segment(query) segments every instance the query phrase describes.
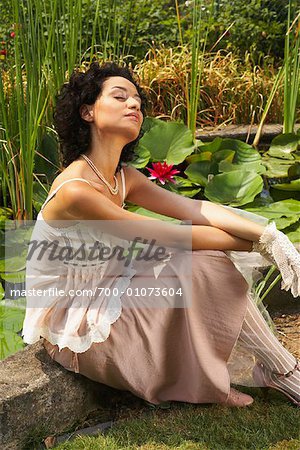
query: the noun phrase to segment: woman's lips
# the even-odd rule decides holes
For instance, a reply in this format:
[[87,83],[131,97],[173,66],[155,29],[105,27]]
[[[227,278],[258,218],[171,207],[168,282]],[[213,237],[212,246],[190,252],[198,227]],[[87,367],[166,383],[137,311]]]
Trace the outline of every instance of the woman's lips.
[[136,122],[139,122],[139,120],[138,116],[131,114],[132,115],[128,115],[124,116]]

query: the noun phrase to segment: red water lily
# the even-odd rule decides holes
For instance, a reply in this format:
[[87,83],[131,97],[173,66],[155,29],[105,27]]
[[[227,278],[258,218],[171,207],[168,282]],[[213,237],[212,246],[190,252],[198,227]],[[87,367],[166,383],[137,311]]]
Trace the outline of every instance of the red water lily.
[[165,161],[163,163],[159,162],[155,163],[152,163],[152,169],[147,167],[146,167],[149,172],[152,173],[150,177],[147,178],[152,179],[158,179],[163,185],[167,181],[171,181],[169,182],[175,183],[175,180],[173,179],[175,174],[180,173],[181,172],[176,169],[171,169],[173,168],[173,164],[168,165]]

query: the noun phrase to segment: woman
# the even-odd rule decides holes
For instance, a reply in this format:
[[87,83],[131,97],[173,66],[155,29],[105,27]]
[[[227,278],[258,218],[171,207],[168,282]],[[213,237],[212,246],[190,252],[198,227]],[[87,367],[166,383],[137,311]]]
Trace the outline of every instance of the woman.
[[[147,277],[153,270],[153,262],[128,267],[115,270],[111,277],[103,277],[110,266],[53,263],[43,266],[38,259],[29,260],[27,287],[63,287],[67,294],[62,299],[56,295],[28,301],[23,330],[24,342],[32,343],[43,337],[45,347],[51,357],[66,368],[118,389],[127,390],[151,403],[158,404],[171,400],[195,403],[220,403],[230,406],[247,406],[253,402],[253,398],[230,387],[238,373],[238,384],[277,388],[299,407],[300,397],[299,385],[300,377],[299,364],[272,334],[251,297],[248,284],[227,255],[227,251],[245,252],[258,251],[281,269],[279,258],[284,262],[283,287],[292,289],[294,296],[299,294],[299,267],[298,254],[286,237],[272,226],[266,226],[239,216],[227,208],[208,202],[186,198],[158,187],[137,170],[126,163],[132,158],[132,149],[139,139],[145,104],[142,91],[128,70],[110,63],[100,66],[94,62],[86,73],[74,72],[59,94],[55,115],[55,124],[62,146],[64,170],[55,180],[36,222],[43,239],[57,242],[71,240],[71,232],[75,229],[78,243],[85,241],[76,227],[80,221],[99,221],[117,223],[142,225],[141,230],[149,237],[151,226],[159,223],[123,209],[125,200],[161,214],[192,223],[190,230],[192,249],[185,252],[191,259],[191,294],[188,307],[174,306],[170,297],[165,300],[170,307],[163,307],[165,298],[159,297],[162,307],[153,304],[151,295],[142,300],[130,295],[149,278],[157,290],[165,287],[167,279],[178,287],[185,285],[185,260],[176,254],[164,259],[154,277]],[[68,295],[68,288],[101,287],[109,278],[111,287],[119,283],[119,294],[114,296],[96,294],[93,298]],[[187,228],[175,225],[173,241],[184,239],[183,234]],[[61,219],[75,226],[56,227],[50,224]],[[162,236],[157,228],[156,237]]]

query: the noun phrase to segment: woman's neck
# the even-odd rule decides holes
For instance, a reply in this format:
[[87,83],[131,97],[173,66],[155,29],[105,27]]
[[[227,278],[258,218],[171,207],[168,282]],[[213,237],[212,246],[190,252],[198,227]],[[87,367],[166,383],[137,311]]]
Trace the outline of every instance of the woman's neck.
[[94,164],[96,167],[102,174],[108,182],[113,184],[114,180],[114,176],[118,168],[121,153],[124,146],[124,143],[116,139],[108,141],[104,139],[98,140],[100,139],[93,139],[90,148],[85,154]]

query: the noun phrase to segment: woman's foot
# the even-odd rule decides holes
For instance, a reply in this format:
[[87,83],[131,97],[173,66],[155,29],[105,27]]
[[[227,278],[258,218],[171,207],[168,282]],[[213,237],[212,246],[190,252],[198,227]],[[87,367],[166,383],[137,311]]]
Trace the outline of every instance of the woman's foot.
[[291,367],[291,370],[284,373],[280,373],[276,371],[272,371],[267,368],[263,363],[257,363],[253,370],[253,377],[257,384],[266,388],[272,388],[277,390],[282,393],[294,404],[300,408],[300,362],[296,359],[294,367]]
[[230,388],[230,391],[229,396],[224,404],[225,406],[234,407],[244,407],[248,406],[252,404],[254,400],[250,395],[245,394],[238,391],[233,388]]

